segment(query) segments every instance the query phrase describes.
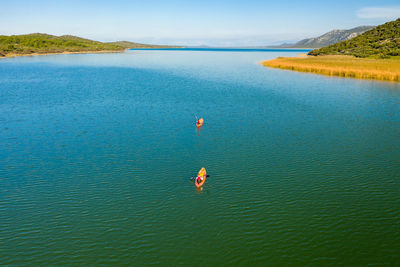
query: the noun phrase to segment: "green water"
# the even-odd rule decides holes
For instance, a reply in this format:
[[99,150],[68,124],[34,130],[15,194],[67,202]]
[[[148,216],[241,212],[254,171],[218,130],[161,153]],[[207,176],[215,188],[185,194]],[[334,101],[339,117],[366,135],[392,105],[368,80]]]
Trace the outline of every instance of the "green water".
[[[400,265],[400,84],[336,78],[264,68],[258,62],[279,56],[294,56],[300,53],[282,50],[248,51],[206,49],[198,51],[140,50],[118,54],[62,55],[0,59],[0,265],[132,265],[136,266],[159,265],[211,266],[216,265],[294,265]],[[197,191],[190,179],[203,165],[210,176],[201,191]],[[195,126],[195,116],[205,117],[204,125],[199,132]]]

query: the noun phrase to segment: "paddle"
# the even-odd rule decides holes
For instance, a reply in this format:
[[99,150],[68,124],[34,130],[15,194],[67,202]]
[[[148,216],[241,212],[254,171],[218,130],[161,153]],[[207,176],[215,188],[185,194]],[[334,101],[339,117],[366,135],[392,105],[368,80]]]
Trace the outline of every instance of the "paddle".
[[[198,177],[191,177],[190,180],[196,179]],[[210,177],[210,175],[206,175],[206,178]]]

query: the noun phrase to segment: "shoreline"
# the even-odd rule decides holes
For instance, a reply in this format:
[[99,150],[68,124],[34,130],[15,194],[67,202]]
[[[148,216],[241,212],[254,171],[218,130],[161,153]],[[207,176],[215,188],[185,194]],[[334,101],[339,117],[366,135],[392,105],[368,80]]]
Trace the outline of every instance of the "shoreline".
[[91,54],[110,53],[121,53],[125,51],[126,49],[122,50],[109,50],[89,51],[71,51],[55,52],[43,53],[39,53],[19,54],[14,54],[10,53],[3,56],[0,56],[0,59],[11,58],[27,56],[42,56],[51,55],[70,54]]
[[328,76],[335,76],[340,77],[362,79],[386,81],[400,82],[400,59],[381,59],[361,58],[357,58],[350,56],[330,55],[328,56],[315,56],[281,57],[261,62],[262,65],[266,67],[277,68],[287,70],[317,74]]

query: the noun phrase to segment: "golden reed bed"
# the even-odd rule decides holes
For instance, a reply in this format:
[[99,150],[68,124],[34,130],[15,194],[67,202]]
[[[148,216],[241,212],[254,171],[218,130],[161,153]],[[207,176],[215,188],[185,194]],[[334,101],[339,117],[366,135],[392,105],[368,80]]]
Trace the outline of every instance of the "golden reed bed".
[[305,56],[301,57],[280,57],[275,59],[262,62],[263,65],[270,67],[297,71],[304,72],[308,72],[332,76],[346,77],[364,79],[371,79],[400,82],[400,59],[377,59],[357,58],[350,56]]

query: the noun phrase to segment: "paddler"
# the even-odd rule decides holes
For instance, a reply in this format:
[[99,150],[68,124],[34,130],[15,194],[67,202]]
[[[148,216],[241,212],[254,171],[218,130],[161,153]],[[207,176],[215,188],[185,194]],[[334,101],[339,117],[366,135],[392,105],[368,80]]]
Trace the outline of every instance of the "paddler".
[[196,180],[199,185],[203,180],[204,178],[200,176],[197,176]]
[[201,127],[203,125],[204,121],[204,119],[202,118],[198,119],[197,118],[196,125],[197,127]]

